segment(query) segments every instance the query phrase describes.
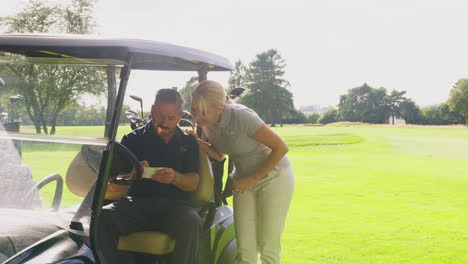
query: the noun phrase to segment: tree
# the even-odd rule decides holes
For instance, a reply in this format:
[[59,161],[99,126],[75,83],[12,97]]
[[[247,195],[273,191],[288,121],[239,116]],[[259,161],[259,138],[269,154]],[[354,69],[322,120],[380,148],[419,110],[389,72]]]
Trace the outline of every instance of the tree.
[[421,110],[423,118],[423,122],[422,123],[426,125],[441,125],[445,123],[440,115],[440,113],[438,105],[430,105],[432,106],[423,107]]
[[28,0],[20,12],[13,16],[0,17],[0,26],[8,33],[14,32],[19,33],[77,33],[79,34],[92,33],[95,27],[93,11],[95,0],[74,0],[67,6],[54,5],[46,1],[40,0]]
[[246,85],[246,73],[247,69],[245,65],[239,60],[237,61],[236,61],[234,69],[231,72],[230,77],[228,81],[228,86],[227,93],[228,95],[230,91],[235,88],[241,87],[245,87]]
[[197,76],[193,76],[187,81],[183,88],[182,87],[179,91],[181,94],[184,100],[184,104],[183,108],[188,111],[191,111],[191,95],[194,90],[198,84],[198,78]]
[[285,123],[290,124],[302,124],[306,122],[306,117],[304,113],[299,110],[295,109],[292,109],[289,114],[285,121]]
[[449,107],[451,111],[456,112],[464,116],[465,120],[465,125],[468,126],[468,79],[460,79],[454,86],[450,92],[450,94],[449,98],[447,102]]
[[399,115],[404,119],[407,124],[420,124],[422,121],[422,114],[420,109],[415,103],[415,102],[410,99],[405,99],[400,103],[399,108]]
[[13,16],[1,17],[0,20],[0,24],[6,33],[12,32],[25,33],[31,32],[32,33],[41,33],[54,31],[59,32],[64,32],[60,29],[64,24],[59,23],[63,10],[57,6],[51,5],[39,0],[28,1],[20,12]]
[[[55,134],[56,121],[59,114],[83,93],[96,94],[102,94],[104,90],[104,73],[95,69],[74,66],[42,65],[21,65],[13,67],[10,65],[2,68],[2,74],[10,75],[11,85],[23,96],[26,110],[36,129],[36,133],[41,133],[41,129],[48,135],[48,125],[52,126],[50,134]],[[22,33],[89,33],[93,31],[95,25],[92,13],[94,1],[90,0],[74,0],[67,6],[52,5],[42,1],[32,0],[15,16],[1,18],[0,23],[7,33],[15,32]]]
[[65,22],[64,27],[65,26],[64,32],[70,33],[85,34],[89,34],[94,32],[96,25],[93,14],[93,11],[95,0],[73,0],[69,6],[65,7],[64,12]]
[[425,107],[421,109],[423,118],[423,124],[432,125],[442,125],[459,124],[463,124],[465,121],[463,116],[459,113],[450,111],[449,107],[447,103],[441,103],[443,104]]
[[246,81],[247,87],[251,92],[239,100],[240,102],[255,110],[259,116],[268,122],[273,126],[277,123],[281,123],[283,118],[289,114],[294,108],[292,97],[292,93],[287,88],[290,84],[283,78],[285,65],[285,61],[276,50],[272,49],[256,55],[256,59],[250,63],[246,73]]
[[319,123],[321,124],[325,124],[332,123],[337,121],[338,110],[334,108],[329,108],[331,109],[326,110],[323,114],[321,118],[319,119]]
[[465,119],[463,115],[458,112],[451,111],[449,106],[447,102],[444,102],[438,106],[438,109],[440,113],[440,115],[444,121],[445,124],[463,124],[465,123]]
[[312,124],[317,124],[319,119],[320,119],[320,114],[315,112],[310,114],[306,116],[306,122]]
[[348,90],[348,93],[340,96],[340,100],[339,105],[337,119],[344,121],[376,123],[386,123],[389,117],[387,101],[386,100],[387,96],[385,88],[374,89],[365,83],[361,86]]
[[406,98],[402,95],[406,94],[406,91],[401,91],[399,92],[395,90],[392,90],[392,92],[386,98],[390,113],[390,116],[392,120],[392,125],[394,125],[394,120],[395,116],[399,117],[400,115],[400,105]]
[[[77,102],[73,102],[73,104],[61,113],[61,114],[57,119],[57,125],[62,126],[105,126],[106,110],[104,106],[98,105],[90,106],[82,105]],[[127,110],[131,109],[129,105],[124,104],[122,107],[122,111],[119,119],[119,123],[130,123],[125,113]]]

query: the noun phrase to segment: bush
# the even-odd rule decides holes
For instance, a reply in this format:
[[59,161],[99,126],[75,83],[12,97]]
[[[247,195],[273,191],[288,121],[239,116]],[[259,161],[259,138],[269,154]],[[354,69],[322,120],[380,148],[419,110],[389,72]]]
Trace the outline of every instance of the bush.
[[315,112],[306,116],[306,123],[315,124],[317,124],[320,117],[320,114],[319,114]]
[[337,121],[337,115],[338,111],[336,109],[332,108],[324,112],[322,116],[319,120],[320,125],[321,124],[325,124],[332,123]]

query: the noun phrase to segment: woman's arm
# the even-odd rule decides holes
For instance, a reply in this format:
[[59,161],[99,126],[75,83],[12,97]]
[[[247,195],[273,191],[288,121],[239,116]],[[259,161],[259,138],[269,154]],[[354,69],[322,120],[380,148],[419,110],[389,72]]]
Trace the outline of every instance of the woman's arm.
[[197,138],[197,142],[198,142],[201,149],[208,154],[209,157],[218,161],[221,161],[225,159],[225,155],[224,154],[219,152],[213,147],[211,143],[207,142],[202,141],[204,140],[198,139]]
[[251,187],[256,182],[263,177],[274,168],[285,155],[288,151],[288,147],[282,138],[271,129],[264,124],[262,124],[255,132],[252,137],[258,142],[263,144],[271,149],[272,151],[262,165],[249,176],[242,178],[235,182],[233,187],[234,191],[239,192],[245,191]]
[[195,131],[186,129],[186,132],[194,137],[199,145],[200,149],[205,152],[206,152],[209,157],[218,161],[221,161],[225,159],[225,155],[224,154],[219,152],[213,147],[211,143],[203,141],[203,140],[199,138]]

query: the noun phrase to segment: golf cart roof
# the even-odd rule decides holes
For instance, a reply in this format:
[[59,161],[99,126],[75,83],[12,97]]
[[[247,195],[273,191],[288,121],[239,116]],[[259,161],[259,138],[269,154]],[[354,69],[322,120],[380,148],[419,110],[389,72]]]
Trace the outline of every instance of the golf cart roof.
[[75,58],[83,63],[83,59],[96,60],[114,60],[123,62],[127,62],[131,56],[131,69],[146,70],[191,71],[230,71],[233,67],[229,60],[221,56],[211,53],[186,47],[156,41],[129,39],[104,38],[95,36],[77,35],[10,34],[0,35],[0,51],[14,53],[23,55],[27,57],[42,58],[66,58],[67,60]]

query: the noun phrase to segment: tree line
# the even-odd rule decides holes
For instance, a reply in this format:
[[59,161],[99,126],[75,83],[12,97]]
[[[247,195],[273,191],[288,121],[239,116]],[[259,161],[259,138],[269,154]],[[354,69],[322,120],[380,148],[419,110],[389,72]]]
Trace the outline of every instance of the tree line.
[[[317,123],[324,124],[341,121],[360,122],[378,124],[394,123],[396,118],[404,119],[407,124],[435,125],[468,124],[468,79],[461,79],[455,84],[450,93],[450,99],[442,104],[420,108],[412,99],[406,97],[406,91],[399,91],[395,90],[389,91],[385,88],[374,88],[365,83],[361,86],[349,89],[346,94],[340,95],[337,107],[330,108],[322,113],[315,112],[307,114],[295,108],[293,102],[293,95],[288,89],[290,85],[283,77],[286,65],[285,60],[276,50],[273,49],[257,54],[254,60],[247,64],[237,61],[228,81],[227,94],[231,90],[238,87],[244,87],[249,89],[249,93],[238,101],[255,110],[263,120],[272,125],[285,123],[290,124]],[[190,95],[197,83],[197,77],[192,77],[181,90],[186,101],[186,109],[190,109]]]
[[340,121],[346,121],[372,123],[376,124],[393,123],[395,118],[399,118],[404,119],[407,124],[438,125],[464,124],[468,125],[468,79],[460,79],[454,86],[451,91],[449,101],[437,105],[429,106],[420,108],[413,100],[405,97],[406,91],[399,91],[393,90],[389,92],[384,88],[373,88],[366,84],[355,88],[349,89],[347,93],[340,96],[338,107],[329,109],[323,113],[318,122],[324,124]]
[[[56,126],[104,126],[107,114],[107,110],[104,106],[100,105],[93,105],[89,106],[82,104],[78,102],[73,102],[72,104],[60,113],[57,117],[55,121]],[[123,105],[121,114],[119,119],[119,123],[129,123],[128,119],[125,113],[126,111],[132,109],[127,105]],[[33,125],[30,119],[25,117],[24,112],[21,119],[21,123],[24,125]],[[45,120],[49,120],[51,119],[50,115],[53,113],[45,113]]]
[[[104,71],[83,67],[56,65],[38,65],[28,64],[11,66],[7,64],[0,66],[2,77],[7,84],[1,92],[0,108],[4,110],[8,98],[13,94],[19,94],[22,99],[18,104],[34,126],[37,134],[55,134],[58,119],[66,109],[70,109],[83,94],[100,95],[104,94],[106,80]],[[93,14],[94,0],[73,0],[67,5],[54,4],[44,1],[30,0],[25,5],[15,16],[0,17],[0,25],[5,33],[67,33],[84,34],[93,33],[95,26],[95,22]]]

